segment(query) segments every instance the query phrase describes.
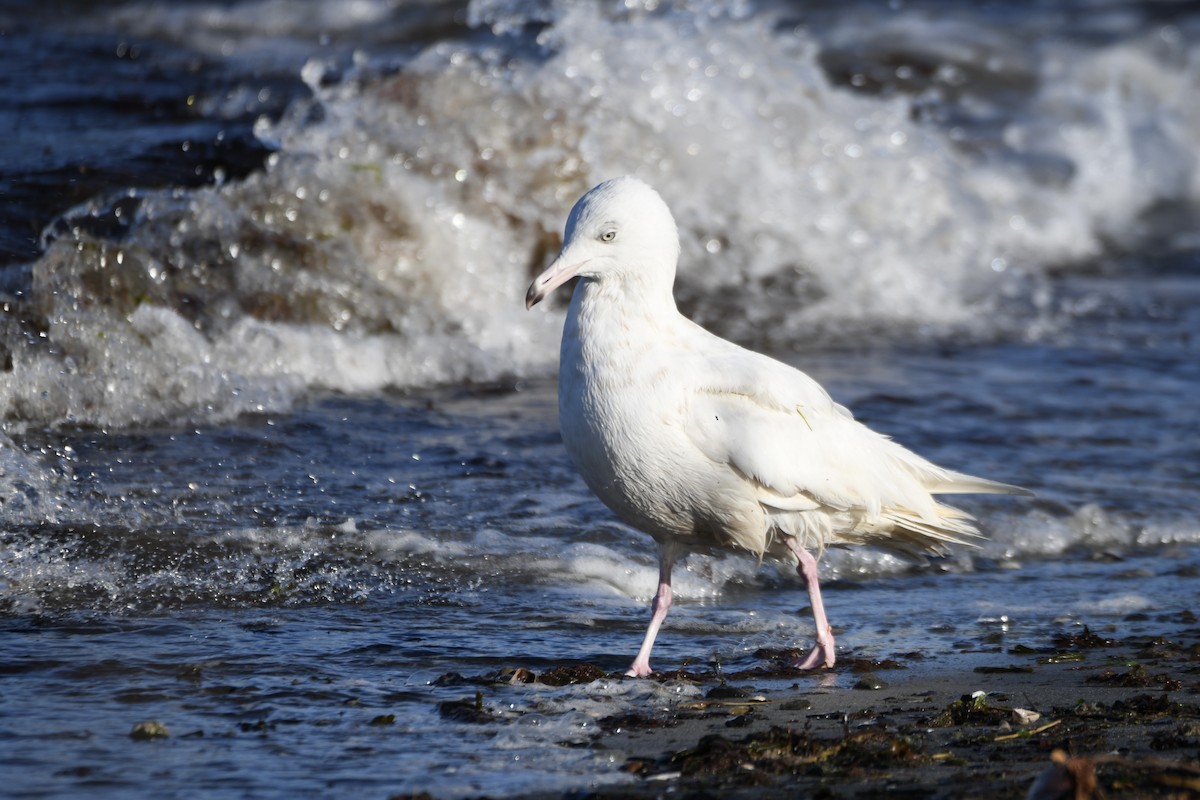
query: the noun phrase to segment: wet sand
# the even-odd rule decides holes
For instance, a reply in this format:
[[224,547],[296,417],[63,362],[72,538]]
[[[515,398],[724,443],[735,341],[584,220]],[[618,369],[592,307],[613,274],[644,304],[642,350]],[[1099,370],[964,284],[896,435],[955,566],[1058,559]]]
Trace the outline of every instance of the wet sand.
[[596,746],[612,749],[637,781],[578,795],[610,798],[697,797],[1079,798],[1200,797],[1200,627],[1194,614],[1185,612],[1152,620],[1127,619],[1126,638],[1084,631],[1037,649],[1019,646],[934,662],[913,654],[880,663],[847,655],[822,687],[822,677],[765,669],[723,676],[712,673],[666,675],[697,680],[707,698],[670,709],[601,722],[606,732]]

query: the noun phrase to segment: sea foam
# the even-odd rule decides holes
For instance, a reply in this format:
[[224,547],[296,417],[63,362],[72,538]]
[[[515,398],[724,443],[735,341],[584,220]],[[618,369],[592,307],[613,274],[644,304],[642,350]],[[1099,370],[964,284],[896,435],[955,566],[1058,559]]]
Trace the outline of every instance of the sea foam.
[[[246,412],[285,408],[312,390],[358,392],[547,374],[554,362],[560,306],[527,314],[520,304],[526,282],[555,254],[566,209],[583,190],[612,174],[636,173],[656,186],[674,210],[684,239],[678,294],[684,310],[724,335],[778,352],[857,337],[1029,336],[1058,311],[1044,285],[1047,271],[1086,267],[1115,247],[1132,247],[1153,228],[1151,211],[1198,200],[1196,47],[1168,25],[1094,46],[1050,36],[1033,44],[986,26],[945,44],[953,20],[920,13],[828,24],[793,20],[786,11],[714,3],[654,11],[616,11],[574,3],[516,4],[490,2],[471,5],[461,35],[397,53],[381,44],[346,61],[316,55],[297,68],[312,91],[277,120],[261,119],[256,134],[275,149],[262,172],[198,190],[129,191],[88,202],[51,227],[25,309],[42,318],[40,339],[12,335],[12,371],[0,376],[0,411],[10,424],[76,424],[110,427],[227,418]],[[222,35],[241,59],[269,58],[218,10],[184,10],[139,22],[150,33],[209,50]],[[374,6],[360,3],[352,18],[366,25]]]

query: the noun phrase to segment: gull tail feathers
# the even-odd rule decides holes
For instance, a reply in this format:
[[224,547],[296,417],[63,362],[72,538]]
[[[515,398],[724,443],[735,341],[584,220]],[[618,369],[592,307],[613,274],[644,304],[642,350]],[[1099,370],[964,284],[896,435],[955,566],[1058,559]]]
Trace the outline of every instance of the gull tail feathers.
[[925,515],[899,508],[885,510],[881,516],[890,528],[882,534],[878,544],[912,554],[929,553],[940,555],[945,554],[949,545],[978,546],[977,540],[985,538],[974,525],[974,518],[969,514],[954,507],[939,503],[935,505],[936,517],[932,519]]
[[1033,492],[1022,487],[991,480],[949,470],[939,470],[939,474],[924,482],[924,487],[932,494],[995,494],[1033,496]]

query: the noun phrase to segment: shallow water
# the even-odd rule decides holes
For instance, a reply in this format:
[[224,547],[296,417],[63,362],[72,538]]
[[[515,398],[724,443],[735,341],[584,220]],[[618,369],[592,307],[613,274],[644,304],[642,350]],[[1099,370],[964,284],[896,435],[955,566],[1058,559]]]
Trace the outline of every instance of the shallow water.
[[[621,779],[622,753],[584,748],[605,717],[693,698],[697,687],[612,680],[576,687],[484,686],[483,704],[510,717],[486,727],[441,718],[438,703],[473,697],[475,684],[433,685],[447,675],[479,676],[521,666],[539,673],[561,664],[592,663],[615,673],[626,667],[640,636],[655,578],[651,542],[614,521],[575,476],[556,437],[553,384],[537,382],[504,392],[438,391],[370,398],[327,397],[284,415],[246,418],[227,426],[103,435],[85,432],[47,437],[71,456],[56,521],[18,526],[5,534],[3,665],[5,761],[20,769],[19,794],[105,792],[123,796],[185,786],[223,796],[428,791],[440,796],[561,790]],[[844,352],[818,360],[831,386],[882,428],[946,462],[1033,485],[1041,498],[971,503],[993,538],[980,549],[920,567],[878,552],[830,552],[826,601],[846,656],[899,659],[916,670],[1020,645],[1044,646],[1054,634],[1087,626],[1120,638],[1193,607],[1200,556],[1189,504],[1195,469],[1194,419],[1171,400],[1142,410],[1121,436],[1101,435],[1080,416],[1117,421],[1131,413],[1129,397],[1089,389],[1113,374],[1078,347],[1009,345],[902,354]],[[658,667],[739,670],[770,665],[755,653],[798,646],[812,635],[802,587],[791,571],[738,556],[691,556],[676,580],[679,598],[654,654]],[[1133,394],[1182,379],[1188,366],[1130,358],[1124,382]],[[127,740],[131,726],[148,718],[166,722],[173,736],[162,743]],[[815,691],[852,690],[853,673],[795,678]],[[1107,475],[1144,476],[1123,487]]]
[[[679,217],[685,248],[680,304],[709,327],[807,370],[866,422],[941,464],[1033,488],[1037,498],[961,498],[991,539],[922,565],[866,549],[826,554],[827,606],[845,657],[898,658],[916,670],[988,656],[1086,625],[1120,638],[1195,611],[1198,569],[1200,250],[1197,245],[1196,18],[1124,4],[1047,3],[1030,12],[816,4],[805,12],[736,3],[637,11],[556,4],[432,3],[399,11],[384,3],[191,3],[168,7],[129,2],[61,18],[2,16],[7,64],[50,52],[65,58],[40,86],[15,79],[1,86],[46,149],[5,145],[3,301],[0,468],[0,767],[12,796],[330,796],[427,791],[438,797],[560,792],[623,779],[622,753],[589,747],[605,716],[675,703],[701,690],[685,682],[604,680],[580,686],[481,685],[452,678],[583,663],[620,672],[639,643],[656,577],[651,541],[612,518],[575,475],[558,438],[553,370],[562,306],[524,313],[524,283],[550,256],[578,190],[614,172],[635,171],[658,186]],[[729,554],[689,556],[653,662],[661,669],[751,670],[812,636],[803,588],[790,568]],[[88,88],[106,68],[154,75],[116,98],[146,112],[129,118]],[[470,725],[438,711],[478,692],[497,722]],[[851,691],[851,673],[795,678],[814,691]],[[164,722],[171,737],[146,743],[128,738],[136,722]]]

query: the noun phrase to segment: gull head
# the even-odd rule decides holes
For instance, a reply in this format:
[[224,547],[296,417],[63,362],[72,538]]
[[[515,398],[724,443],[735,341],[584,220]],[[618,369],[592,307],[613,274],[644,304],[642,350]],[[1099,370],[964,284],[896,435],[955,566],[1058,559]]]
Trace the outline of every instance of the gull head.
[[636,178],[625,176],[600,183],[582,196],[573,207],[566,222],[563,245],[556,259],[529,285],[525,304],[529,309],[572,278],[577,277],[602,283],[616,283],[636,291],[665,291],[670,297],[679,251],[679,238],[674,220],[666,204],[654,189]]

